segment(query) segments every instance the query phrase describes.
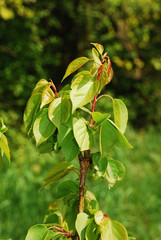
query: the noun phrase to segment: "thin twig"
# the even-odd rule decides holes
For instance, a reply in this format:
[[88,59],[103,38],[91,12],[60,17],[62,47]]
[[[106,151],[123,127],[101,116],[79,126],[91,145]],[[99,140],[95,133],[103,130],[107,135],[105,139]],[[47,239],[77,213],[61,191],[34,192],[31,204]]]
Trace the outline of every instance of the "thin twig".
[[68,232],[60,228],[55,226],[52,226],[47,229],[51,230],[49,229],[54,229],[61,233],[62,234],[67,236],[67,238],[70,238],[74,236],[71,232]]
[[70,169],[70,172],[72,172],[72,171],[76,173],[79,177],[80,179],[80,174],[74,169]]
[[96,99],[96,103],[100,98],[104,97],[108,97],[112,99],[113,101],[113,97],[107,94],[105,94],[100,96]]
[[59,98],[59,97],[56,87],[51,79],[50,78],[51,85],[53,88],[55,92],[56,97]]

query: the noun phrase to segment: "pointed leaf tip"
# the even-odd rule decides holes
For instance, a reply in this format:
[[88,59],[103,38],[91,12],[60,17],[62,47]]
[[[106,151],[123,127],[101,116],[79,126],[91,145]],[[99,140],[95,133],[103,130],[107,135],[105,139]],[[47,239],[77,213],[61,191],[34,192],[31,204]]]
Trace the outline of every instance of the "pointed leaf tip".
[[91,59],[89,59],[86,57],[80,57],[74,60],[69,64],[67,68],[64,76],[62,80],[62,81],[71,74],[81,67],[90,60]]
[[104,48],[101,44],[97,43],[91,43],[94,47],[95,45],[95,47],[101,55],[103,54]]

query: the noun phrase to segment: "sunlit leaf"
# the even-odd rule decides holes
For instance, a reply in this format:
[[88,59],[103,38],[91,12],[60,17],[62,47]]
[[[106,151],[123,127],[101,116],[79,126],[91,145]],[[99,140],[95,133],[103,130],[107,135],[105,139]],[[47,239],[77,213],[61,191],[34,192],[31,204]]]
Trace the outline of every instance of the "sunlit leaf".
[[0,133],[2,133],[6,132],[8,128],[5,126],[4,122],[2,117],[0,117]]
[[107,218],[103,218],[105,219],[100,223],[101,229],[101,240],[128,240],[128,235],[126,230],[124,226],[120,223]]
[[97,200],[94,194],[88,190],[87,189],[85,196],[85,203],[87,203],[87,208],[89,212],[93,214],[92,211],[94,211],[94,213],[99,209],[99,205]]
[[32,226],[29,230],[25,239],[26,240],[46,240],[47,237],[49,233],[49,230],[43,225],[34,225],[36,226]]
[[94,215],[94,219],[96,224],[99,225],[103,219],[104,217],[104,215],[102,211],[97,211]]
[[27,105],[25,109],[24,116],[24,122],[25,128],[28,134],[29,134],[32,128],[32,124],[34,119],[34,117],[40,108],[41,98],[41,94],[39,93],[37,93],[33,95],[29,98]]
[[90,70],[91,77],[92,76],[93,76],[97,74],[98,72],[98,70],[100,66],[100,64],[96,62],[93,62],[93,64]]
[[101,44],[97,43],[90,43],[95,46],[99,53],[102,55],[102,54],[104,50],[104,48]]
[[90,72],[86,71],[83,71],[72,83],[71,87],[72,89],[70,93],[70,95],[73,107],[72,108],[73,113],[78,107],[81,107],[85,105],[91,101],[93,100],[95,94],[96,94],[98,87],[99,84],[98,81],[93,81],[91,77]]
[[42,93],[44,88],[50,84],[47,80],[43,79],[39,80],[34,89],[32,92],[32,96],[33,95],[37,93]]
[[125,174],[125,168],[123,164],[119,161],[117,161],[112,159],[108,159],[108,163],[107,168],[105,175],[106,179],[107,179],[109,188],[114,186],[113,185],[118,181],[120,181],[124,178]]
[[48,113],[49,118],[54,125],[59,129],[61,125],[62,124],[66,122],[69,118],[71,114],[71,101],[67,99],[57,98],[51,102],[49,106]]
[[3,165],[3,161],[4,155],[6,156],[9,163],[10,163],[10,150],[8,146],[8,142],[6,136],[2,133],[1,132],[0,141],[0,170],[2,169]]
[[95,62],[101,65],[101,62],[99,58],[99,54],[97,50],[94,48],[92,48],[92,54]]
[[64,76],[62,80],[62,81],[71,74],[81,67],[90,60],[91,59],[89,59],[85,57],[80,57],[74,60],[69,64],[67,68]]
[[56,126],[49,120],[48,115],[48,109],[43,109],[39,115],[36,119],[33,125],[33,132],[36,140],[36,144],[39,145],[44,142],[55,132],[56,128]]
[[42,107],[46,105],[47,104],[48,104],[54,99],[55,95],[51,88],[49,87],[51,86],[48,86],[44,88],[42,94],[41,100],[41,104],[40,108],[44,108]]
[[89,223],[89,219],[87,214],[85,213],[79,213],[77,216],[77,218],[75,224],[76,229],[80,238],[80,240],[84,240],[85,238],[85,229]]
[[111,82],[113,75],[113,73],[112,66],[109,71],[108,66],[107,60],[102,66],[102,69],[99,81],[100,83],[100,90],[98,91],[101,91],[103,87],[109,83],[110,83],[110,80]]
[[89,129],[88,128],[84,119],[82,118],[81,118],[77,120],[75,119],[74,118],[73,125],[74,136],[79,146],[81,151],[87,150],[90,149],[93,143],[93,136]]
[[128,117],[128,112],[126,107],[124,103],[119,99],[113,99],[113,105],[114,119],[116,126],[120,129],[122,133],[124,133],[126,129]]

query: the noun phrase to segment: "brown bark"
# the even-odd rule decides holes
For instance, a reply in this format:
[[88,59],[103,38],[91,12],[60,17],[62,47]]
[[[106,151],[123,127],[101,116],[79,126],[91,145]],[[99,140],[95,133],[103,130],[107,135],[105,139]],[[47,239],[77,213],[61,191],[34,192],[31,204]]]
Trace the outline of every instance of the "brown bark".
[[80,177],[79,194],[79,201],[78,212],[80,213],[84,211],[84,201],[85,185],[86,177],[88,168],[91,162],[90,154],[90,150],[86,150],[85,152],[84,150],[84,157],[81,152],[78,157],[79,157],[80,169]]
[[[90,150],[86,150],[85,152],[84,150],[84,157],[80,151],[80,154],[78,155],[80,166],[80,176],[79,193],[79,198],[78,213],[80,213],[84,211],[84,200],[85,188],[85,184],[87,172],[89,166],[92,161],[90,157]],[[76,233],[72,238],[74,240],[78,240],[80,239],[77,232]]]

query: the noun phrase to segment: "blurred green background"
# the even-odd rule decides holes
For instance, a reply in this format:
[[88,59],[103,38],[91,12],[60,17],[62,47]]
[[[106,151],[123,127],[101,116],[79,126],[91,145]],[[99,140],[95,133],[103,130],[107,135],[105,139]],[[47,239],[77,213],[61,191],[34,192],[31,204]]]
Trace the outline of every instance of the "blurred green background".
[[[40,156],[37,151],[34,144],[27,139],[22,122],[24,108],[33,88],[40,78],[52,79],[59,90],[62,87],[60,83],[66,68],[70,61],[79,56],[90,56],[90,42],[99,42],[104,46],[111,59],[114,72],[114,77],[111,83],[104,88],[104,93],[110,93],[115,97],[123,99],[129,109],[129,127],[127,131],[127,136],[130,142],[134,146],[134,150],[124,151],[116,149],[113,153],[116,158],[124,162],[127,172],[125,179],[109,191],[106,184],[90,184],[90,189],[94,191],[100,202],[100,206],[112,218],[120,221],[136,236],[137,240],[161,240],[161,170],[160,166],[161,154],[161,139],[160,135],[161,127],[160,123],[161,115],[161,39],[161,0],[155,0],[88,0],[61,0],[57,1],[45,0],[0,0],[0,113],[9,129],[7,135],[11,149],[12,163],[0,173],[0,238],[11,238],[15,240],[23,240],[29,227],[34,224],[41,223],[48,207],[54,196],[55,185],[39,192],[43,177],[47,171],[61,156],[46,155]],[[96,109],[106,111],[107,100],[101,99]],[[103,191],[99,192],[101,187]]]

